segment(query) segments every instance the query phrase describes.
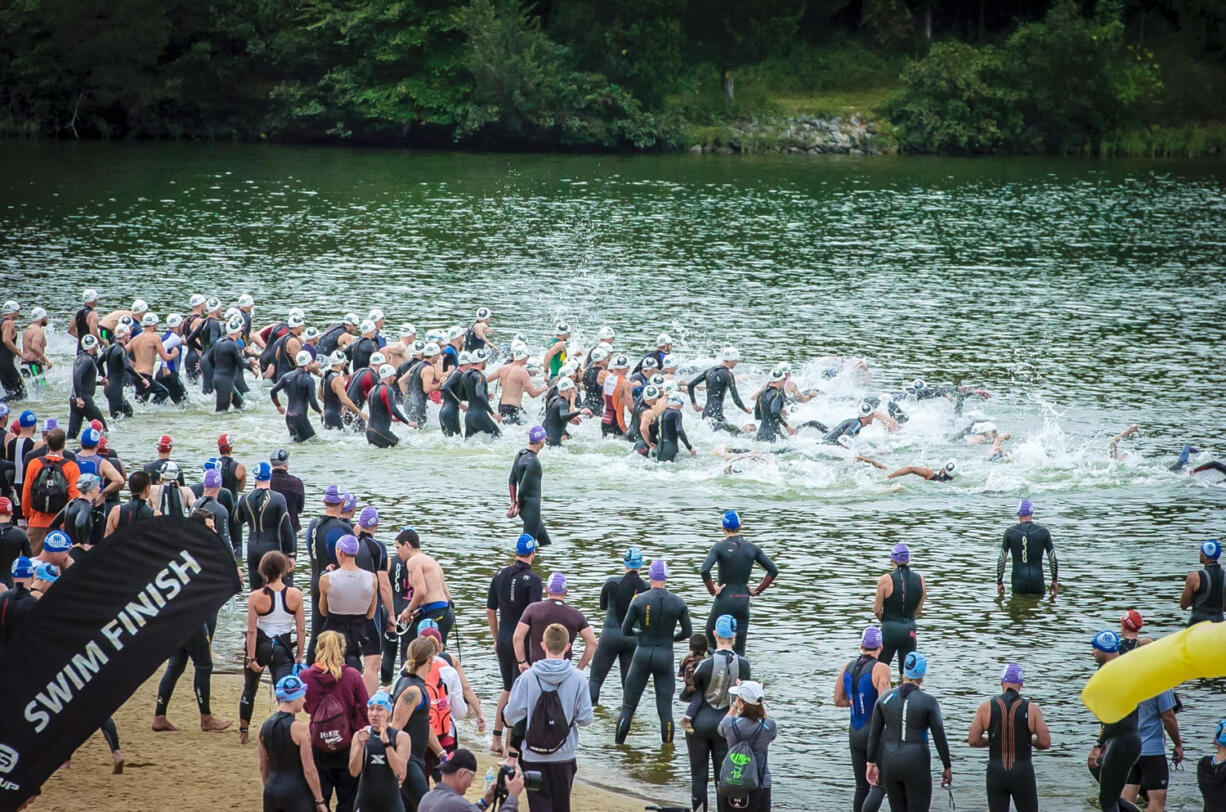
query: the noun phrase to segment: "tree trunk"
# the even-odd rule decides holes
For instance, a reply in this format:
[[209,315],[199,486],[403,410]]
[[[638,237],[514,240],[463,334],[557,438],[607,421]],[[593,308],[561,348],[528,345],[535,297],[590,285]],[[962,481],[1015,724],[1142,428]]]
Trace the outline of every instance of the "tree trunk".
[[729,106],[734,103],[734,80],[732,72],[729,70],[722,71],[722,84],[725,104]]

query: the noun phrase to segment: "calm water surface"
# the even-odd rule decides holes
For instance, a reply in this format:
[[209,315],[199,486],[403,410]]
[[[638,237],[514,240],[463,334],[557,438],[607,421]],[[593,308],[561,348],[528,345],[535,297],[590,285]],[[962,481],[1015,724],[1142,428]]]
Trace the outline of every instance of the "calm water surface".
[[[737,370],[742,393],[755,392],[770,364],[785,359],[825,394],[797,412],[830,423],[854,414],[860,396],[896,390],[914,378],[987,387],[995,397],[967,405],[1013,434],[1010,462],[987,462],[988,450],[952,444],[947,437],[970,421],[943,401],[915,405],[909,425],[894,435],[866,429],[857,448],[892,465],[960,463],[955,484],[885,483],[880,473],[802,437],[786,455],[727,474],[712,449],[726,441],[686,417],[700,455],[667,468],[642,461],[586,424],[566,449],[545,452],[545,515],[555,540],[537,568],[568,572],[572,598],[598,627],[597,592],[629,544],[672,562],[674,583],[701,623],[710,604],[697,572],[723,510],[733,506],[782,570],[777,585],[755,603],[749,653],[782,733],[771,754],[777,809],[846,808],[851,796],[845,713],[831,703],[832,682],[871,619],[873,586],[895,541],[907,541],[930,590],[918,637],[951,735],[959,809],[983,809],[983,754],[959,743],[1004,662],[1018,660],[1027,668],[1027,694],[1043,705],[1056,744],[1036,762],[1047,807],[1086,810],[1096,792],[1083,763],[1097,727],[1076,696],[1093,669],[1088,638],[1136,607],[1154,636],[1181,628],[1178,595],[1202,538],[1222,535],[1226,489],[1216,473],[1192,479],[1166,470],[1184,441],[1226,457],[1222,312],[1226,309],[1226,171],[1221,164],[1046,161],[509,156],[176,145],[24,145],[0,143],[0,276],[4,297],[46,307],[61,330],[83,286],[97,286],[106,311],[143,296],[158,313],[184,312],[189,294],[255,295],[261,325],[301,304],[315,326],[375,306],[422,329],[469,321],[476,306],[491,306],[500,338],[519,332],[540,351],[556,318],[570,320],[583,347],[602,323],[618,329],[618,347],[644,349],[661,329],[671,332],[687,368],[708,364],[722,343],[736,343],[746,360]],[[292,449],[292,470],[306,481],[313,506],[328,483],[339,480],[379,509],[388,528],[413,524],[442,562],[460,605],[459,645],[477,692],[492,702],[498,679],[482,609],[485,591],[519,526],[504,517],[506,472],[521,437],[469,442],[443,439],[435,426],[381,452],[352,436],[329,436]],[[197,466],[223,430],[239,437],[238,456],[250,465],[286,440],[286,430],[256,382],[251,409],[220,418],[199,394],[187,410],[148,406],[113,431],[113,443],[128,460],[145,461],[164,430],[176,436],[176,458]],[[684,743],[661,749],[650,696],[643,698],[628,747],[610,743],[620,692],[613,678],[582,744],[583,775],[662,800],[685,801],[689,780]],[[996,600],[993,583],[999,538],[1021,496],[1032,497],[1060,552],[1062,592],[1055,601]],[[1188,756],[1206,754],[1214,720],[1226,715],[1222,681],[1183,686]],[[64,417],[70,339],[52,335],[54,370],[39,411]],[[217,655],[235,667],[245,614],[237,598],[223,610]],[[1171,809],[1200,809],[1193,771],[1173,774]],[[827,355],[864,357],[872,375],[823,377]],[[1142,427],[1123,463],[1107,459],[1106,438],[1135,421]]]

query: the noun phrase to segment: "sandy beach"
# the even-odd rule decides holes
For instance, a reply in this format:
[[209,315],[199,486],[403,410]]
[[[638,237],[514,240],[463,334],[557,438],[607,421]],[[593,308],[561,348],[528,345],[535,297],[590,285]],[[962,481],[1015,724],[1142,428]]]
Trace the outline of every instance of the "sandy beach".
[[[154,733],[150,725],[161,669],[143,685],[114,716],[127,766],[123,775],[111,775],[111,757],[103,737],[96,733],[76,752],[69,768],[62,769],[49,779],[31,810],[78,812],[84,805],[101,810],[159,810],[171,807],[195,810],[257,810],[262,806],[262,789],[258,769],[258,751],[255,736],[258,726],[275,708],[266,683],[256,697],[251,744],[239,745],[237,733],[237,709],[243,681],[239,675],[215,675],[212,681],[212,710],[217,717],[235,721],[231,728],[221,733],[205,733],[199,730],[198,716],[191,692],[191,670],[190,666],[177,687],[168,715],[181,731]],[[573,808],[625,812],[643,809],[643,801],[582,783],[583,764],[572,795]],[[462,743],[477,755],[481,774],[494,761],[484,742],[467,740]],[[480,795],[483,781],[479,775],[468,796],[475,801]]]

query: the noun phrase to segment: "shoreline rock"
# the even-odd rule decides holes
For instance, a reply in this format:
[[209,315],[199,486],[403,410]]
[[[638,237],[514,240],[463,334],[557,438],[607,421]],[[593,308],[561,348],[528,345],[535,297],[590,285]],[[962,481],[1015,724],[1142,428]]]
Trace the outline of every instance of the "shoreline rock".
[[697,128],[692,134],[695,142],[687,150],[693,154],[797,154],[817,155],[828,154],[867,156],[892,155],[898,152],[898,142],[876,122],[864,120],[858,115],[823,118],[803,116],[737,121],[720,128]]

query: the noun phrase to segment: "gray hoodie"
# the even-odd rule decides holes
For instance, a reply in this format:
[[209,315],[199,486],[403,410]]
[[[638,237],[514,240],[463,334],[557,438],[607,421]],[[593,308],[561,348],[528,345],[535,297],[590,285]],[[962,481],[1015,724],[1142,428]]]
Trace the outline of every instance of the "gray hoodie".
[[578,741],[578,726],[588,726],[593,719],[593,710],[587,680],[583,673],[568,661],[561,659],[544,659],[534,663],[530,669],[519,676],[514,683],[504,713],[505,722],[512,725],[529,718],[543,687],[545,691],[555,690],[560,692],[560,701],[569,721],[574,723],[566,742],[558,751],[545,755],[534,753],[525,748],[523,758],[530,762],[560,763],[574,760]]

